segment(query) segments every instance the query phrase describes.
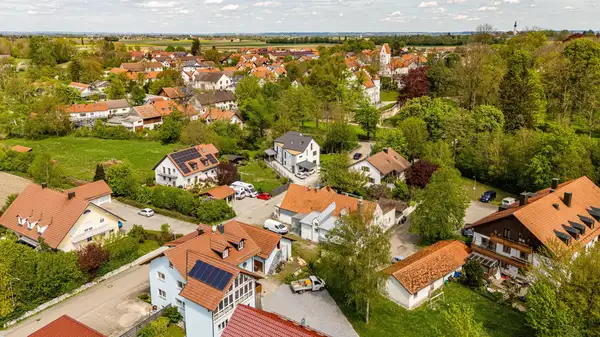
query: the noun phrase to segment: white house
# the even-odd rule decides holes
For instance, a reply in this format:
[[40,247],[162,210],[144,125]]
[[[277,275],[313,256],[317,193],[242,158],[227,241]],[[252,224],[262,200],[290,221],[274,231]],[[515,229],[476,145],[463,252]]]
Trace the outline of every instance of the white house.
[[82,97],[86,97],[95,94],[90,86],[90,85],[82,83],[76,82],[70,82],[69,87],[76,89],[77,89]]
[[362,172],[370,178],[368,185],[375,184],[380,184],[387,181],[390,183],[397,179],[405,180],[405,171],[410,168],[411,165],[409,161],[404,158],[394,150],[390,148],[384,148],[383,151],[377,153],[367,158],[352,164],[350,169]]
[[236,221],[231,221],[223,225],[213,226],[199,225],[196,231],[165,245],[171,247],[160,255],[150,260],[150,270],[149,275],[152,304],[160,308],[169,304],[179,309],[184,319],[187,337],[220,337],[227,325],[237,306],[241,304],[256,307],[256,281],[266,274],[272,273],[280,263],[291,258],[291,241],[275,233]]
[[[14,232],[22,242],[35,247],[39,246],[40,238],[53,249],[65,251],[75,250],[95,240],[100,240],[108,235],[117,233],[122,225],[123,219],[96,204],[102,197],[97,195],[99,184],[88,187],[81,186],[73,191],[64,193],[50,189],[45,184],[39,185],[29,185],[13,202],[0,219],[0,225]],[[80,196],[76,193],[79,191],[88,191],[87,196],[92,195],[97,202],[95,203],[85,199],[86,195]]]
[[78,198],[86,200],[94,204],[99,206],[108,203],[112,201],[111,194],[112,196],[112,190],[104,180],[99,180],[94,182],[85,184],[65,191],[64,193],[74,193]]
[[125,99],[120,99],[116,100],[108,100],[104,102],[107,106],[109,110],[109,116],[123,116],[128,115],[131,109],[131,106],[127,100]]
[[197,89],[206,90],[225,90],[232,85],[232,80],[225,73],[220,71],[221,72],[196,72],[193,76],[193,87]]
[[240,116],[232,111],[216,109],[214,108],[210,108],[202,115],[202,119],[209,125],[217,121],[222,121],[226,123],[235,124],[239,125],[242,129],[244,126],[244,122]]
[[97,119],[103,118],[104,119],[109,117],[109,108],[105,102],[96,102],[98,103],[84,104],[73,104],[64,108],[69,115],[72,122],[79,123],[93,123]]
[[199,182],[205,181],[208,179],[216,179],[217,175],[217,167],[219,163],[217,158],[218,150],[213,144],[201,144],[180,151],[168,154],[154,167],[155,177],[156,184],[169,186],[186,188],[191,187]]
[[214,91],[196,94],[190,102],[196,109],[205,112],[207,111],[209,107],[216,107],[217,109],[226,110],[232,111],[238,108],[236,101],[235,96],[233,92],[229,90],[220,90],[218,91]]
[[462,266],[465,264],[470,253],[470,249],[462,242],[457,240],[440,241],[402,260],[383,270],[384,273],[388,275],[386,286],[387,296],[396,303],[408,309],[413,309],[425,301],[451,277],[456,277],[458,272],[462,271]]
[[388,43],[384,43],[383,47],[381,48],[379,57],[380,67],[380,72],[381,76],[391,76],[390,67],[392,56],[391,49]]
[[269,158],[276,160],[281,165],[290,172],[295,173],[299,171],[306,171],[314,168],[320,166],[320,147],[315,140],[311,137],[295,131],[290,131],[274,140],[274,144],[273,149],[269,149],[265,151]]
[[291,184],[281,204],[275,208],[279,221],[291,225],[292,231],[306,239],[316,242],[323,240],[328,232],[336,226],[339,218],[357,210],[373,213],[373,222],[386,230],[397,222],[395,208],[391,208],[386,205],[385,210],[378,204],[341,194],[336,193],[333,189],[326,187],[320,189]]

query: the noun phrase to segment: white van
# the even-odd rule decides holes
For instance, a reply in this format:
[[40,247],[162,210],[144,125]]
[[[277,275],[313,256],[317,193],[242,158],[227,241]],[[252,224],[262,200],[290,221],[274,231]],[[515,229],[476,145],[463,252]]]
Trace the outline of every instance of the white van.
[[236,200],[240,200],[245,198],[246,196],[246,192],[244,188],[237,187],[233,186],[231,186],[232,190],[233,188],[235,192],[235,196]]
[[264,223],[264,228],[270,231],[280,234],[287,234],[288,232],[288,228],[282,223],[278,221],[271,219],[267,219]]
[[239,181],[237,181],[232,183],[231,187],[235,189],[238,188],[243,188],[245,191],[247,196],[254,198],[258,196],[258,194],[255,190],[253,185]]

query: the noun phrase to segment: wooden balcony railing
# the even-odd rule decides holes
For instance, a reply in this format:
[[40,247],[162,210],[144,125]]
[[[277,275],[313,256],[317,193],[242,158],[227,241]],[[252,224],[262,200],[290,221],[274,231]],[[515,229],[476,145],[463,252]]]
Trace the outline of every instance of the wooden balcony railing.
[[499,243],[505,246],[513,248],[525,253],[529,254],[533,254],[533,250],[530,246],[525,243],[519,242],[505,238],[502,237],[492,233],[491,235],[490,233],[490,240],[494,242]]

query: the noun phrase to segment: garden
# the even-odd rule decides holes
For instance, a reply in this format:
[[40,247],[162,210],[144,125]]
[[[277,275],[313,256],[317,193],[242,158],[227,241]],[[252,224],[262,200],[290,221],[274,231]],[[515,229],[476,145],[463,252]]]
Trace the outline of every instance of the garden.
[[261,160],[255,160],[249,162],[246,164],[238,167],[238,173],[242,181],[252,184],[256,191],[260,191],[270,193],[276,188],[287,183],[287,178],[279,178],[274,171],[270,168]]

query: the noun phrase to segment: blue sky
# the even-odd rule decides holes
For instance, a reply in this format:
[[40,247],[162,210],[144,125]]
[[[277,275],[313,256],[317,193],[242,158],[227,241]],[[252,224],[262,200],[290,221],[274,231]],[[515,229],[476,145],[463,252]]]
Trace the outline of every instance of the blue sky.
[[417,1],[409,0],[40,0],[0,0],[0,31],[59,31],[200,33],[231,32],[248,33],[264,32],[365,31],[446,32],[474,30],[478,24],[488,23],[500,30],[511,30],[515,20],[521,29],[538,27],[552,29],[600,29],[600,0],[498,0],[494,1],[458,0]]

